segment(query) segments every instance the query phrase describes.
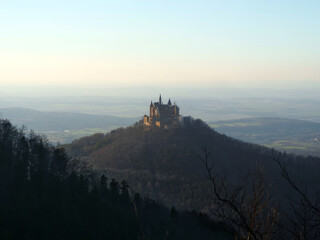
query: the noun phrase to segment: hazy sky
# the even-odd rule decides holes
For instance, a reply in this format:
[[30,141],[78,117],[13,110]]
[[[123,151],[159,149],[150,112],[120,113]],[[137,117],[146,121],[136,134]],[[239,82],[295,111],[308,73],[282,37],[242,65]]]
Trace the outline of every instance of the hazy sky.
[[189,86],[200,83],[210,86],[217,85],[253,85],[257,86],[272,85],[276,87],[281,85],[300,86],[306,82],[311,86],[320,86],[320,1],[284,0],[247,1],[243,0],[119,0],[107,1],[56,0],[52,1],[38,0],[0,0],[0,85],[5,86],[20,84],[25,85],[59,85],[63,86],[82,85],[115,86],[134,85],[145,86],[170,84],[177,86],[182,83]]

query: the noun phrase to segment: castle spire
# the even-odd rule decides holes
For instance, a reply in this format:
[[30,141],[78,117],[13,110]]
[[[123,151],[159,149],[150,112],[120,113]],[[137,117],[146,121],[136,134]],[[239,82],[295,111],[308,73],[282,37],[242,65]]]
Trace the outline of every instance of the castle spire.
[[150,106],[154,105],[153,104],[152,99],[151,102]]
[[171,105],[172,104],[170,99],[169,97],[168,105]]
[[161,95],[160,93],[159,100],[159,105],[163,104],[162,103],[162,100]]

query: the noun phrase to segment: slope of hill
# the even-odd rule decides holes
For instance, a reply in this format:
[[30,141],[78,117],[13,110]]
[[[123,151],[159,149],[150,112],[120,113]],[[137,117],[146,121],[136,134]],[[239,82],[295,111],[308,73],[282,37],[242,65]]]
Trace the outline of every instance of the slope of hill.
[[317,183],[320,179],[318,172],[320,168],[320,159],[312,157],[307,158],[284,154],[268,148],[243,142],[218,133],[200,120],[194,120],[185,117],[184,124],[172,129],[146,128],[138,125],[122,129],[115,130],[105,135],[99,134],[76,140],[66,147],[69,154],[74,157],[81,157],[89,160],[97,170],[108,173],[109,175],[128,179],[129,183],[142,193],[160,200],[169,205],[178,206],[182,209],[193,209],[202,210],[210,205],[209,193],[211,189],[206,178],[205,170],[197,156],[201,153],[201,147],[206,146],[211,150],[217,171],[227,177],[230,182],[237,183],[249,172],[253,172],[258,164],[263,166],[268,182],[276,183],[277,191],[283,194],[289,192],[281,180],[280,171],[273,159],[277,159],[287,162],[290,169],[298,181],[304,182],[308,187],[315,189],[319,187]]
[[218,224],[212,221],[206,216],[192,212],[178,212],[173,208],[169,209],[164,207],[150,198],[143,198],[137,193],[131,193],[129,187],[125,181],[119,183],[114,178],[110,181],[104,176],[95,179],[88,169],[83,169],[69,158],[63,149],[52,147],[38,135],[32,134],[28,135],[11,125],[11,122],[0,120],[0,239],[126,239],[130,240],[147,239],[161,240],[166,239],[221,239],[233,239],[222,224]]
[[283,151],[285,151],[303,155],[311,155],[320,156],[320,124],[318,123],[303,120],[276,118],[268,118],[263,117],[259,118],[250,118],[235,120],[213,122],[209,122],[210,126],[214,128],[217,131],[237,139],[270,147]]
[[81,137],[93,134],[97,132],[106,132],[119,127],[131,125],[139,119],[137,118],[125,118],[106,115],[99,115],[78,113],[66,112],[47,112],[39,111],[23,108],[0,108],[0,117],[8,119],[14,124],[19,125],[24,125],[38,133],[45,134],[51,142],[55,143],[58,142],[65,143]]

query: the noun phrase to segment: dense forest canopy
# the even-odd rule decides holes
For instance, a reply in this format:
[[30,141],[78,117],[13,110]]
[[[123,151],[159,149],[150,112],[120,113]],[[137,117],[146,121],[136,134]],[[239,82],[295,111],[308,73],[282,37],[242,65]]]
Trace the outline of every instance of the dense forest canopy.
[[8,120],[0,120],[0,239],[7,239],[214,239],[231,239],[231,234],[227,232],[223,224],[216,224],[205,215],[194,212],[177,212],[173,206],[170,210],[151,199],[142,197],[131,189],[125,181],[118,182],[114,179],[109,180],[105,175],[96,177],[83,160],[69,158],[64,149],[51,146],[45,139],[31,132],[27,134],[24,130],[14,127]]

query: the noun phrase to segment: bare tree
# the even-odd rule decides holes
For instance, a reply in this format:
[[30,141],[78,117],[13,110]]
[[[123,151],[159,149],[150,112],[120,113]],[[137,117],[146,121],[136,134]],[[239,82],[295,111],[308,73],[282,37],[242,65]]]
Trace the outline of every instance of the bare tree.
[[280,160],[275,159],[275,161],[278,165],[281,171],[282,178],[287,182],[296,195],[296,197],[288,197],[289,204],[291,207],[291,214],[285,214],[286,219],[289,224],[280,224],[281,227],[291,234],[294,240],[320,240],[320,198],[318,193],[312,194],[315,196],[310,196],[307,190],[307,186],[300,186],[293,180],[292,176],[290,176],[285,163],[278,161]]
[[[236,231],[238,238],[245,240],[267,240],[276,239],[277,232],[278,210],[271,206],[271,198],[266,187],[265,188],[263,170],[261,167],[257,167],[256,171],[252,178],[248,175],[242,182],[236,186],[227,183],[227,181],[215,172],[215,165],[211,157],[212,152],[208,151],[206,147],[202,147],[202,156],[198,156],[206,168],[207,174],[213,188],[213,195],[212,199],[214,204],[214,213],[216,217],[221,220]],[[249,180],[252,180],[252,184],[249,184]]]

